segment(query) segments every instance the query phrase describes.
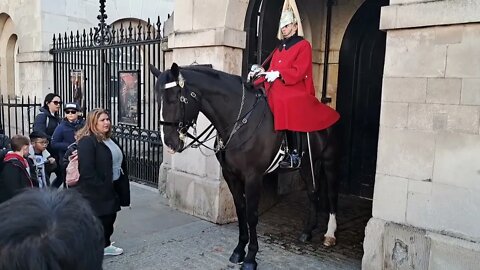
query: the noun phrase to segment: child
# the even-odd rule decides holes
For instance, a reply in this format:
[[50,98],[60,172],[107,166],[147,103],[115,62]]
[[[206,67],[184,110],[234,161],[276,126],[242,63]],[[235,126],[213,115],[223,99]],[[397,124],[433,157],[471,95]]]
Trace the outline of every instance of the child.
[[32,188],[38,186],[38,184],[32,176],[32,172],[30,171],[32,164],[24,157],[28,156],[28,151],[30,143],[29,139],[27,137],[20,135],[14,135],[11,140],[11,146],[12,150],[5,155],[3,162],[3,168],[0,177],[0,203],[10,199],[25,188]]
[[45,188],[50,185],[49,176],[51,172],[55,170],[57,166],[55,160],[47,150],[46,150],[49,143],[47,138],[44,133],[39,132],[35,131],[30,134],[31,145],[29,149],[29,157],[33,162],[35,169],[40,189],[41,188]]

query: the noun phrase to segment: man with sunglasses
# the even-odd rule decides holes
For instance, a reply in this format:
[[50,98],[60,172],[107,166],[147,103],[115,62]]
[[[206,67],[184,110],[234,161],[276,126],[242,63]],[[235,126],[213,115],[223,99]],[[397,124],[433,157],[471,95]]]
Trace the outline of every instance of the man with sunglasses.
[[[52,149],[57,153],[59,158],[58,161],[62,160],[68,148],[68,146],[75,142],[75,132],[81,128],[84,124],[84,120],[78,116],[80,109],[79,105],[75,103],[65,103],[64,110],[65,116],[61,123],[58,125],[53,134],[51,142],[52,142]],[[65,171],[66,167],[60,167],[61,173],[59,177],[58,177],[52,182],[52,186],[58,188],[64,181],[65,176],[66,172]]]

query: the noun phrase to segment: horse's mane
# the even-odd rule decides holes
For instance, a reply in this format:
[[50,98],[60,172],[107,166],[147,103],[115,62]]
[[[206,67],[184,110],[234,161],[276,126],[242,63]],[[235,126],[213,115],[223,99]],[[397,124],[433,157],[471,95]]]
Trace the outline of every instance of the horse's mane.
[[247,83],[241,76],[235,75],[214,69],[209,65],[191,65],[189,66],[184,66],[180,67],[180,70],[183,70],[195,72],[208,75],[216,79],[219,79],[226,78],[236,82],[243,83],[244,86],[247,91],[255,94],[259,92],[256,90],[251,82]]
[[213,77],[218,78],[225,76],[239,79],[241,80],[242,79],[240,76],[231,74],[221,71],[214,69],[209,65],[192,65],[188,66],[184,66],[180,67],[180,70],[186,70],[196,72],[200,72],[206,74],[207,74]]

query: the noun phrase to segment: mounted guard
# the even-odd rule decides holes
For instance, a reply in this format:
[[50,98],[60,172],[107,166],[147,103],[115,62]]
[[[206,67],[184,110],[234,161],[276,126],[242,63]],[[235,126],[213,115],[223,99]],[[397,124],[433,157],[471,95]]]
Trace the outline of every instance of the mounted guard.
[[[299,144],[295,138],[291,138],[292,157],[286,163],[292,167],[298,166],[300,160],[293,160],[296,151],[298,159],[304,160],[299,172],[306,185],[307,194],[310,203],[304,226],[298,240],[305,242],[312,239],[312,231],[317,227],[319,211],[323,204],[330,215],[323,243],[326,247],[335,245],[336,218],[338,197],[337,156],[337,138],[331,127],[339,118],[338,113],[321,103],[315,98],[312,77],[311,45],[296,34],[298,27],[295,18],[300,18],[289,7],[288,1],[286,10],[282,16],[281,32],[284,37],[281,48],[276,49],[272,56],[270,67],[267,72],[260,71],[262,78],[254,82],[265,82],[268,98],[251,88],[241,77],[216,70],[209,67],[195,65],[180,67],[174,62],[170,68],[162,72],[153,66],[149,67],[156,79],[155,87],[161,110],[160,120],[163,145],[171,153],[182,153],[186,148],[202,146],[208,148],[207,141],[215,138],[215,146],[213,150],[222,169],[222,174],[232,194],[238,219],[239,231],[238,243],[229,259],[231,263],[242,263],[242,270],[257,270],[256,256],[259,249],[256,227],[258,223],[258,208],[264,178],[279,154],[285,131],[295,132],[308,140],[308,148]],[[211,126],[196,136],[196,121],[200,112],[211,122]],[[188,132],[191,127],[194,131],[194,136]],[[217,134],[211,136],[214,129]],[[187,144],[187,138],[193,139]]]
[[280,42],[266,62],[270,65],[265,73],[258,65],[253,65],[247,80],[258,78],[254,82],[255,86],[264,83],[269,105],[274,116],[274,128],[276,132],[286,131],[286,156],[278,165],[282,168],[299,168],[304,151],[304,146],[302,146],[302,138],[306,137],[303,133],[327,129],[339,120],[339,115],[336,111],[319,101],[315,96],[315,91],[312,73],[312,49],[310,43],[303,38],[303,30],[298,10],[294,0],[286,0],[283,7],[277,36]]

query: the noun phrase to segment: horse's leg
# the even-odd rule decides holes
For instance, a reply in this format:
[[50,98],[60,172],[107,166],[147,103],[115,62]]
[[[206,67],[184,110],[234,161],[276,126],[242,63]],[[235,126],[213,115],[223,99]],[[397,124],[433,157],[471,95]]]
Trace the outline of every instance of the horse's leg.
[[[317,209],[319,206],[318,187],[318,179],[316,179],[316,184],[314,189],[313,182],[312,173],[308,154],[305,158],[305,161],[302,161],[302,166],[300,170],[301,176],[305,183],[309,200],[309,204],[308,211],[306,219],[304,223],[304,228],[299,238],[299,241],[304,242],[310,241],[312,237],[312,232],[317,226]],[[315,178],[319,177],[318,176],[315,169]],[[316,168],[319,164],[317,161],[317,164],[313,164]]]
[[253,176],[246,176],[245,181],[245,195],[247,207],[247,219],[249,230],[250,236],[247,255],[241,268],[243,270],[253,270],[257,268],[256,255],[259,249],[258,244],[256,227],[258,223],[258,209],[259,203],[262,187],[262,176],[254,174]]
[[240,263],[244,261],[245,255],[245,248],[248,242],[249,238],[248,228],[247,224],[246,215],[246,204],[244,194],[244,185],[243,180],[238,178],[231,174],[223,170],[223,174],[226,181],[228,185],[234,201],[238,221],[239,229],[239,240],[237,245],[229,259],[230,262],[235,263]]
[[324,163],[322,168],[324,172],[322,172],[326,179],[328,200],[329,216],[327,231],[324,236],[324,240],[323,244],[326,246],[332,246],[336,244],[336,239],[335,234],[337,227],[336,217],[337,209],[339,188],[338,177],[337,159],[336,157],[337,153],[335,145],[330,145],[324,153]]

